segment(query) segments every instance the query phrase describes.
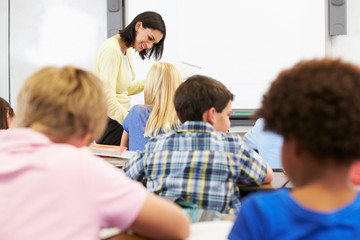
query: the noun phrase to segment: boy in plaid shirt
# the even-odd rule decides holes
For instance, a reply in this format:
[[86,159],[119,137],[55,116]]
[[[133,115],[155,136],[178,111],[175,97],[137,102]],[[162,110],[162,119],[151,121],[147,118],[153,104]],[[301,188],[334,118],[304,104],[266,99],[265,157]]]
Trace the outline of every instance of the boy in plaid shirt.
[[229,214],[236,214],[240,207],[240,193],[237,185],[241,183],[251,185],[258,185],[271,182],[273,173],[269,165],[253,150],[244,146],[240,136],[236,134],[227,133],[230,126],[231,105],[234,96],[223,84],[216,80],[202,75],[196,75],[189,78],[177,89],[174,99],[175,109],[180,120],[183,124],[178,129],[151,139],[146,146],[144,151],[140,152],[126,163],[124,170],[131,179],[141,180],[147,177],[147,190],[161,196],[172,197],[181,197],[188,202],[194,203],[205,209],[214,210]]

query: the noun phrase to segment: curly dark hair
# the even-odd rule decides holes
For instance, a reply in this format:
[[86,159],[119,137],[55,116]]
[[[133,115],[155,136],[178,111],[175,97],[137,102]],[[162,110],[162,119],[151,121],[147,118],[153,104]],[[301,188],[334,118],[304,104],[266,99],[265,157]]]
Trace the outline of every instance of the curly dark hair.
[[136,36],[135,31],[135,26],[138,21],[142,22],[144,28],[150,28],[155,30],[159,30],[163,35],[162,39],[150,49],[145,49],[139,52],[139,56],[144,60],[146,58],[150,59],[153,54],[156,60],[160,60],[162,56],[164,47],[164,43],[166,36],[166,27],[164,22],[160,14],[151,11],[147,11],[140,14],[135,17],[130,24],[123,29],[119,31],[120,36],[124,41],[127,47],[130,47],[135,41]]
[[283,135],[285,139],[297,139],[306,150],[320,161],[326,158],[330,158],[339,163],[349,164],[356,158],[360,158],[360,68],[350,63],[345,62],[339,59],[324,58],[305,61],[301,61],[290,69],[282,71],[271,85],[270,89],[263,95],[262,106],[256,114],[265,119],[265,129],[273,131]]
[[204,112],[212,107],[214,107],[217,112],[222,112],[229,102],[229,101],[234,99],[234,95],[220,82],[212,78],[206,76],[200,75],[193,75],[184,82],[179,86],[175,93],[174,100],[174,104],[178,117],[183,124],[186,121],[202,121],[202,117]]

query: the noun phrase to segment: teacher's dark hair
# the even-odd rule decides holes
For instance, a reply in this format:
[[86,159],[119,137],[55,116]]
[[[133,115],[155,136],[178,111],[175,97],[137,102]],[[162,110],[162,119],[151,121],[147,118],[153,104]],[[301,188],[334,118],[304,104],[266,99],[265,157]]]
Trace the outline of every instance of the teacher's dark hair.
[[144,28],[150,28],[155,30],[159,30],[163,35],[162,39],[150,49],[145,49],[139,52],[140,57],[143,59],[148,58],[149,60],[154,53],[155,60],[160,60],[163,54],[164,42],[166,35],[166,27],[164,22],[160,14],[151,11],[147,11],[140,14],[136,16],[128,26],[118,32],[128,48],[135,42],[136,35],[135,30],[135,26],[137,22],[141,21]]

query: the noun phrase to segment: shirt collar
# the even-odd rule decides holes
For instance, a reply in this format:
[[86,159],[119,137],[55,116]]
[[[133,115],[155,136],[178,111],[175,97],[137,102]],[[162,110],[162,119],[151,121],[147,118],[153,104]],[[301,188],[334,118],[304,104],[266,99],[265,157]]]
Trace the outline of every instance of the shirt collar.
[[181,125],[177,131],[180,132],[185,131],[189,131],[206,132],[212,132],[216,131],[213,126],[209,123],[201,121],[187,121]]
[[31,147],[42,145],[48,145],[52,143],[48,137],[41,133],[33,130],[29,128],[12,128],[0,133],[0,142],[2,143],[0,146],[0,151],[2,151],[8,149],[19,149],[33,146]]

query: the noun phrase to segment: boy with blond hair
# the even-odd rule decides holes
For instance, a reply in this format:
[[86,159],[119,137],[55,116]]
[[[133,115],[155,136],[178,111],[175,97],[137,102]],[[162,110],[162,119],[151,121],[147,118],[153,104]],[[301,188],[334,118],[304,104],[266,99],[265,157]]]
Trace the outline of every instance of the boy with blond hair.
[[240,193],[238,187],[239,183],[254,185],[272,182],[272,170],[266,162],[253,150],[244,146],[239,135],[227,133],[230,126],[231,105],[233,98],[232,93],[221,83],[214,79],[200,75],[196,75],[187,79],[176,91],[174,99],[175,109],[180,120],[183,124],[176,130],[160,136],[150,139],[143,152],[138,152],[137,156],[127,162],[125,168],[126,174],[133,179],[140,180],[147,177],[147,186],[148,190],[161,196],[172,197],[180,197],[188,202],[196,204],[201,208],[218,211],[229,214],[236,214],[240,207]]
[[71,66],[61,68],[55,67],[44,67],[26,80],[19,94],[17,113],[17,129],[8,130],[0,136],[0,210],[0,239],[99,239],[99,229],[106,227],[116,227],[122,230],[131,229],[141,235],[159,239],[167,239],[186,238],[189,234],[189,220],[179,207],[170,202],[148,193],[139,183],[131,181],[119,170],[102,160],[92,155],[89,149],[85,147],[101,136],[107,121],[107,104],[101,81],[91,73]]

